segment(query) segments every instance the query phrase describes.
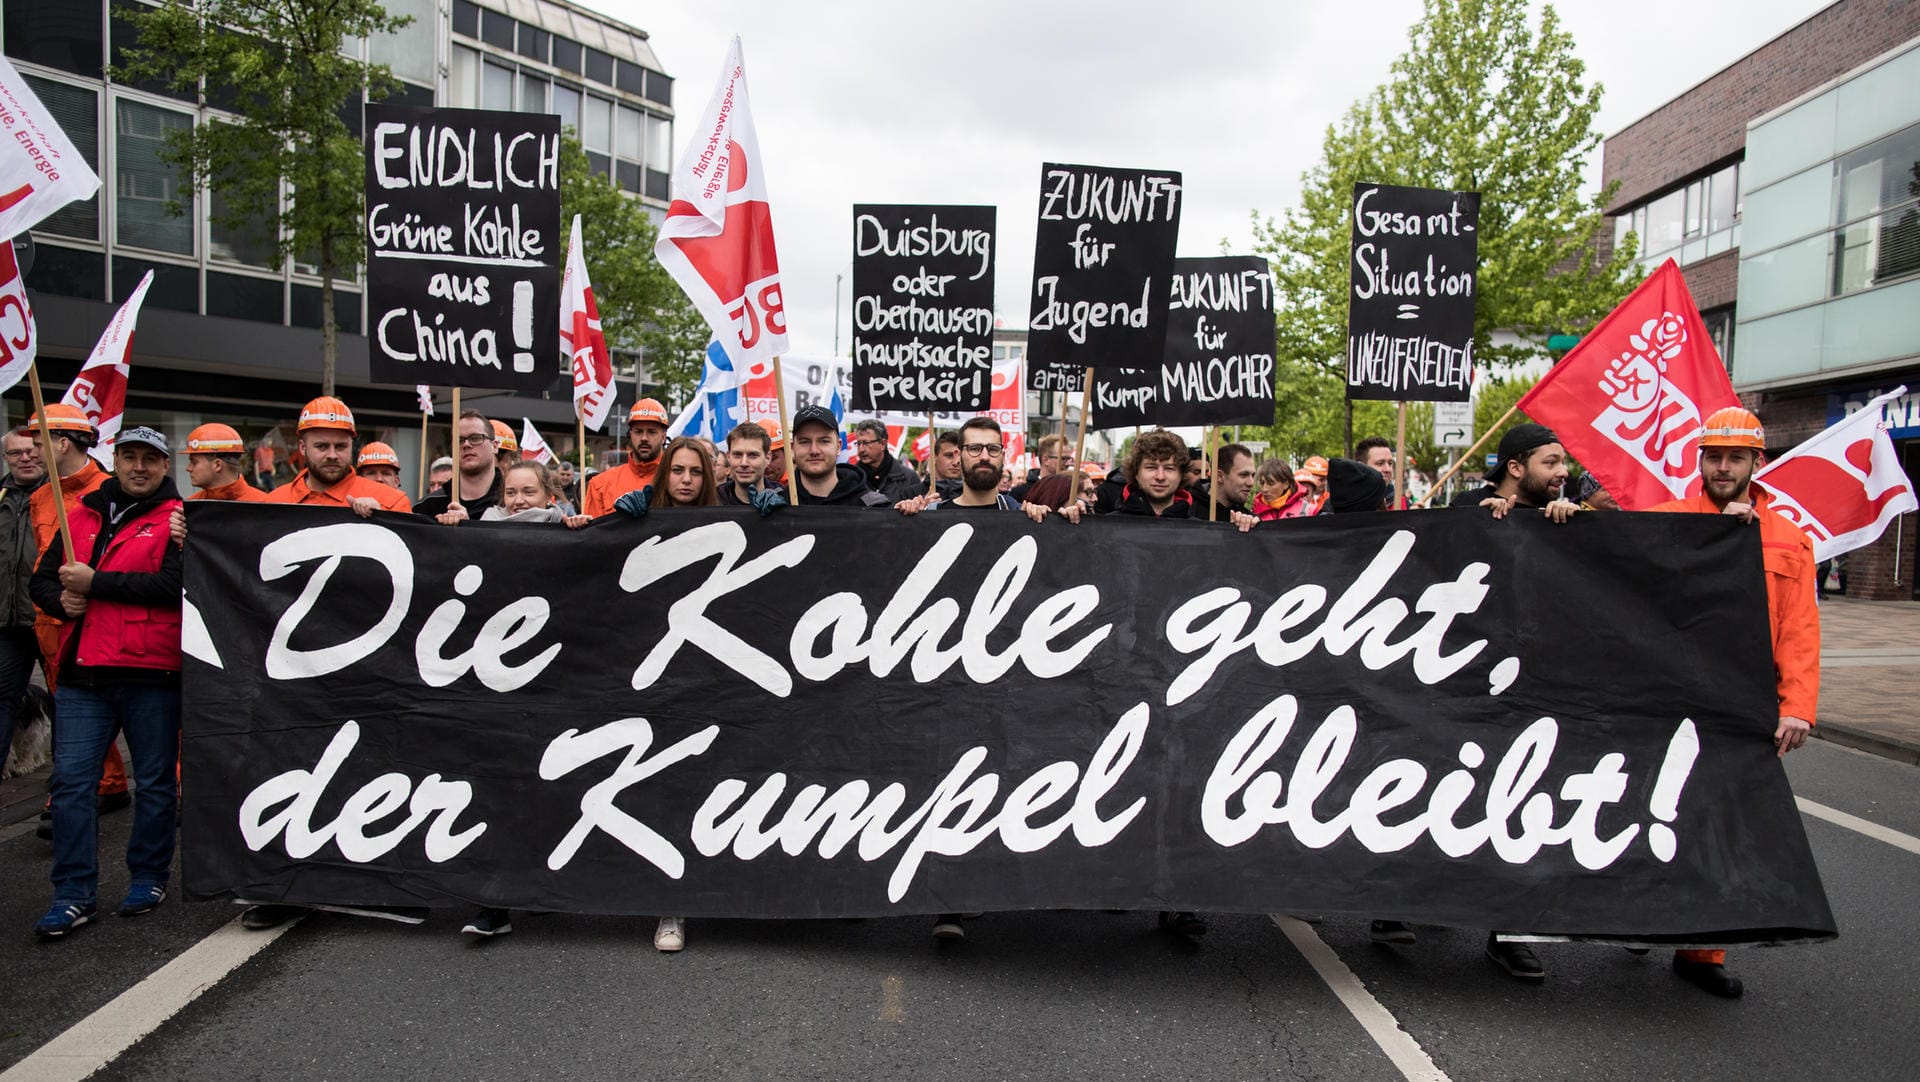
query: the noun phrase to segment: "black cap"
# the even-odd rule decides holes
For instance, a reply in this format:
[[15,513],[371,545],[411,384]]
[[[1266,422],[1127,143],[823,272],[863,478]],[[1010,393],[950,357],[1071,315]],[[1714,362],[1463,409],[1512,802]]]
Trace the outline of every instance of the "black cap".
[[1530,452],[1542,446],[1559,442],[1558,437],[1546,426],[1530,422],[1517,425],[1502,436],[1498,446],[1497,459],[1490,483],[1498,483],[1499,478],[1505,476],[1505,468],[1509,462],[1518,460]]
[[1327,479],[1329,494],[1327,509],[1336,514],[1380,511],[1391,493],[1386,481],[1376,469],[1351,459],[1335,458],[1329,460]]
[[825,407],[817,405],[809,405],[795,412],[791,420],[792,431],[796,433],[804,423],[821,423],[831,430],[837,432],[839,428],[839,421],[831,411]]

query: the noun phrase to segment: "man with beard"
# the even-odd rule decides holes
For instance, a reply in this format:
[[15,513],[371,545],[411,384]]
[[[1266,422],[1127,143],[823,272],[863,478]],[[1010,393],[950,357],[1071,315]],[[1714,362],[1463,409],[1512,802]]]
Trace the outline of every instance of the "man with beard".
[[629,412],[628,427],[629,459],[621,466],[605,470],[591,478],[587,484],[582,512],[595,518],[610,513],[621,496],[627,493],[644,490],[653,484],[660,465],[660,455],[666,441],[666,432],[669,420],[665,407],[657,399],[645,398],[636,403]]
[[[1820,626],[1812,545],[1807,535],[1772,508],[1772,496],[1753,479],[1765,461],[1765,433],[1757,416],[1742,407],[1727,407],[1706,418],[1698,454],[1703,490],[1695,496],[1654,506],[1650,511],[1729,514],[1758,527],[1769,612],[1778,713],[1773,739],[1780,757],[1802,746],[1816,716],[1820,674]],[[1722,950],[1679,950],[1672,966],[1681,977],[1716,995],[1735,999],[1743,993],[1742,981],[1726,972]]]
[[263,502],[291,504],[346,506],[365,517],[376,510],[409,512],[412,505],[404,493],[361,476],[354,471],[354,439],[357,431],[352,413],[341,400],[327,395],[312,400],[302,409],[296,430],[299,449],[307,467],[288,483],[269,492]]
[[447,524],[480,519],[488,509],[501,503],[503,476],[498,466],[498,436],[492,424],[480,411],[468,409],[462,412],[456,423],[455,431],[458,472],[445,488],[421,499],[414,507],[414,513]]
[[921,495],[926,488],[912,469],[897,459],[888,449],[888,437],[885,425],[878,421],[869,419],[858,422],[853,429],[857,465],[865,478],[868,487],[886,497],[891,504]]
[[811,404],[793,414],[791,426],[792,467],[797,473],[798,502],[802,505],[865,507],[886,507],[896,502],[868,486],[866,474],[861,467],[838,462],[841,445],[837,420],[829,409]]
[[1515,508],[1537,510],[1562,524],[1579,509],[1579,505],[1560,498],[1568,474],[1564,449],[1550,429],[1536,423],[1522,423],[1502,436],[1490,482],[1454,497],[1448,507],[1486,507],[1499,519]]

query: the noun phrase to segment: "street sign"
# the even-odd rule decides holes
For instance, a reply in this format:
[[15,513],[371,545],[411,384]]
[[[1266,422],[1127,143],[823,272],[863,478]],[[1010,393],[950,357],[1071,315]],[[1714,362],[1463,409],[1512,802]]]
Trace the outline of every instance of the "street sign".
[[1269,443],[1268,441],[1246,441],[1243,445],[1256,455],[1267,450]]
[[1434,407],[1434,443],[1440,447],[1463,448],[1471,446],[1473,434],[1473,407],[1471,402],[1435,402]]
[[1488,470],[1493,469],[1498,463],[1499,457],[1497,453],[1487,453],[1485,456],[1485,465]]

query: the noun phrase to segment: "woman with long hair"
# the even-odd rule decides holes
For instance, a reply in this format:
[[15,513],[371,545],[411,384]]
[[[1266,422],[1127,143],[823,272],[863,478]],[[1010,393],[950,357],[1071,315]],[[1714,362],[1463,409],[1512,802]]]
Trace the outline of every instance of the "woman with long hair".
[[657,508],[691,506],[719,506],[720,502],[712,456],[703,441],[683,436],[669,442],[662,456],[663,465],[656,481],[656,491],[650,506]]

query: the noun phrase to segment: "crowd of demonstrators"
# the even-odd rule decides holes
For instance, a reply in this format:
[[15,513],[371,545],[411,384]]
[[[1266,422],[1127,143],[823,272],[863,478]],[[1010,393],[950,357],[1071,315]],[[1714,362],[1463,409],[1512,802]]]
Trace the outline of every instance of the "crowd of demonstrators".
[[597,518],[612,511],[616,502],[625,494],[643,490],[653,483],[660,465],[660,455],[665,443],[669,419],[666,409],[657,399],[643,398],[630,409],[628,417],[628,459],[623,465],[602,471],[587,481],[585,496],[580,512]]
[[289,504],[347,506],[364,516],[378,510],[405,512],[412,510],[411,501],[398,489],[369,480],[356,472],[354,446],[357,431],[353,415],[342,400],[326,395],[309,402],[302,410],[296,428],[297,443],[306,465],[290,482],[267,493],[265,502]]
[[864,475],[868,487],[880,493],[893,503],[919,496],[926,491],[927,485],[914,470],[891,454],[886,426],[877,420],[866,420],[855,424],[852,434],[855,446],[855,463]]

